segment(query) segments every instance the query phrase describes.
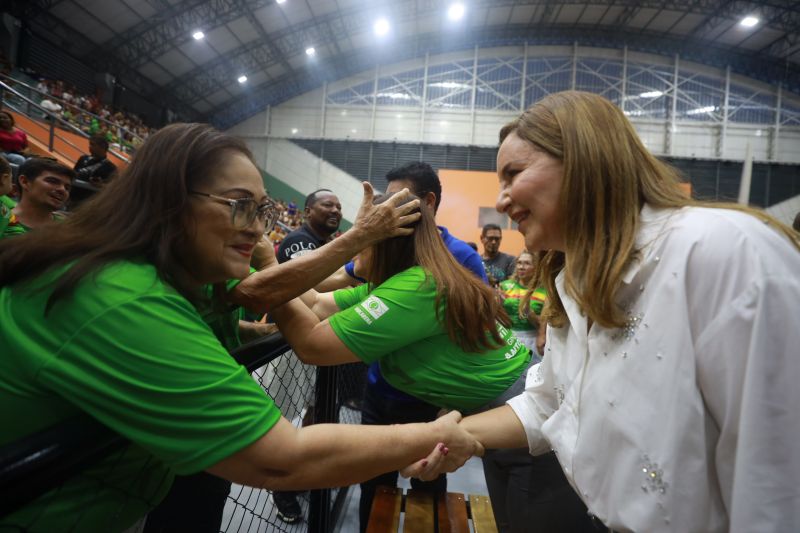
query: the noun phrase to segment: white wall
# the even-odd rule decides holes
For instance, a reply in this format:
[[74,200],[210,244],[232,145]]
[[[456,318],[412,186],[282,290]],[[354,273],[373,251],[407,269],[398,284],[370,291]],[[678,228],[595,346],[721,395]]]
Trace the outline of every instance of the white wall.
[[306,196],[319,188],[327,188],[334,192],[342,203],[343,215],[346,220],[355,221],[363,192],[361,183],[349,174],[326,162],[289,141],[281,139],[242,136],[252,150],[258,166]]
[[800,210],[800,195],[799,195],[769,207],[765,211],[780,221],[790,226],[791,226],[796,215]]

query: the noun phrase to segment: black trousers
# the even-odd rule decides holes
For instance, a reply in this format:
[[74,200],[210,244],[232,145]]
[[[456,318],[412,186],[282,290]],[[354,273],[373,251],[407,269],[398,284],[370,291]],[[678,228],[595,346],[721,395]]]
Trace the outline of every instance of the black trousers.
[[148,514],[143,533],[220,533],[224,506],[231,487],[231,481],[203,472],[188,476],[177,476],[170,491],[161,503]]
[[[387,398],[377,392],[374,387],[367,385],[362,408],[362,424],[369,425],[380,425],[422,422],[429,422],[436,419],[439,408],[435,406],[419,400],[411,402],[397,401]],[[365,532],[367,526],[376,488],[381,485],[396,486],[399,472],[393,471],[376,477],[360,484],[361,494],[359,506],[360,529],[361,533]],[[447,478],[444,474],[432,481],[426,482],[411,478],[412,488],[437,493],[447,493]]]

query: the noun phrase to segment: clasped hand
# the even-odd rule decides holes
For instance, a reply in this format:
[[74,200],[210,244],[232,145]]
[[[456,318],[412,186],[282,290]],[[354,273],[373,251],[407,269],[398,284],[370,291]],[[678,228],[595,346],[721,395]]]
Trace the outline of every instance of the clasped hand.
[[442,443],[437,444],[428,456],[402,469],[400,473],[404,478],[412,477],[427,481],[433,480],[443,473],[456,471],[472,456],[481,456],[485,453],[483,445],[478,441],[458,423],[462,419],[462,415],[457,411],[451,411],[436,420],[433,424],[438,424],[445,432],[446,437]]

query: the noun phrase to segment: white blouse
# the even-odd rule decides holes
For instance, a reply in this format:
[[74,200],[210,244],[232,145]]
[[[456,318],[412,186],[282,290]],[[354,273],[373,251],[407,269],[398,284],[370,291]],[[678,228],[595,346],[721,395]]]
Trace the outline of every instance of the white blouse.
[[642,256],[627,271],[617,300],[628,313],[627,326],[613,330],[593,324],[587,335],[587,319],[564,289],[562,272],[556,283],[570,323],[562,328],[548,327],[544,361],[529,370],[525,392],[508,402],[523,423],[532,455],[554,450],[570,482],[596,516],[613,530],[645,532],[781,532],[800,531],[800,270],[800,253],[777,231],[750,215],[730,210],[708,208],[656,209],[644,206],[636,245]]

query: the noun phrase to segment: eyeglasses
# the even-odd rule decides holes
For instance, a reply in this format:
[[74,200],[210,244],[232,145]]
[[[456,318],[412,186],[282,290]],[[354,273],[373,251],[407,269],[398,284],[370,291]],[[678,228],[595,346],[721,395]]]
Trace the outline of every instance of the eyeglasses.
[[257,204],[256,200],[252,198],[233,199],[196,191],[189,191],[189,193],[210,198],[225,203],[229,205],[231,209],[231,220],[233,227],[239,230],[249,227],[257,217],[265,226],[264,233],[268,233],[272,229],[280,214],[278,207],[273,201],[269,200],[262,204]]
[[495,241],[500,242],[502,238],[503,237],[497,237],[493,236],[491,237],[484,237],[485,240],[490,241]]

